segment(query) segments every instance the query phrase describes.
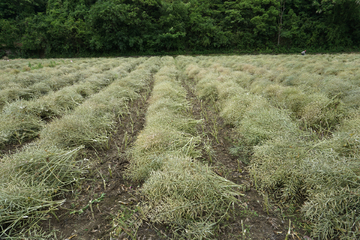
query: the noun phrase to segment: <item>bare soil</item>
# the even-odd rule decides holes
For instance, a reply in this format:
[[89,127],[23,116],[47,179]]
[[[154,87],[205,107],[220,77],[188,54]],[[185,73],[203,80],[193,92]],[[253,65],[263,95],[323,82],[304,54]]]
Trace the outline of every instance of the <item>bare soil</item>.
[[38,138],[34,138],[36,139],[27,140],[21,143],[15,143],[4,145],[0,145],[0,158],[3,155],[10,154],[8,155],[15,153],[27,144],[31,142],[36,140]]

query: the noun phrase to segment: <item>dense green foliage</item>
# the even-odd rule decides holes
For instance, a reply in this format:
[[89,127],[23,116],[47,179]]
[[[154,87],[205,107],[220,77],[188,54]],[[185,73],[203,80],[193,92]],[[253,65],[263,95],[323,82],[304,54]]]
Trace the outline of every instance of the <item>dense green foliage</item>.
[[357,49],[360,43],[360,6],[356,0],[339,0],[335,1],[321,0],[310,1],[298,0],[1,0],[0,5],[0,56],[9,55],[9,49],[13,55],[18,54],[25,56],[77,56],[93,54],[129,54],[144,53],[149,54],[167,52],[194,52],[234,50],[241,52],[297,52],[305,49],[313,51],[342,51],[348,49]]

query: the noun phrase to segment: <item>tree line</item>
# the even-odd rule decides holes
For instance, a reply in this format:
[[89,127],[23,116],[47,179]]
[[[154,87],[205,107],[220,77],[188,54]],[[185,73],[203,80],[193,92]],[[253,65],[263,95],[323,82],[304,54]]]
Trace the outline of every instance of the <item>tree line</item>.
[[198,53],[235,51],[249,53],[259,52],[266,53],[277,53],[298,52],[305,49],[318,52],[331,51],[344,51],[358,49],[360,42],[360,6],[356,0],[188,0],[0,0],[0,56],[7,54],[25,56],[84,56],[114,54],[139,54],[184,53],[189,52]]

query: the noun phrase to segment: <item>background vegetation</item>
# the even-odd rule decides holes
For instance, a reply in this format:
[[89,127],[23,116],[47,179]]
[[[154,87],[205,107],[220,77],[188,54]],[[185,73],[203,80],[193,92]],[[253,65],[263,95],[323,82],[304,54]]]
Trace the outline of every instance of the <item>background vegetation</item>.
[[13,57],[17,56],[30,57],[44,56],[49,57],[130,54],[160,54],[168,52],[179,53],[191,52],[196,53],[203,53],[221,51],[276,53],[298,52],[304,50],[321,52],[330,51],[335,52],[358,49],[360,36],[360,7],[356,0],[317,0],[311,1],[295,0],[123,0],[3,0],[0,4],[0,57],[5,56]]

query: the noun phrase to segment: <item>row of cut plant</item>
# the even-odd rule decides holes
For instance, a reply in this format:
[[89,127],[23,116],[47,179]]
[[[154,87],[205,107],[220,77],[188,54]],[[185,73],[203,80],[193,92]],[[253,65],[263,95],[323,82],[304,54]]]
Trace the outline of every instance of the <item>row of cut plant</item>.
[[[276,97],[267,99],[260,93],[251,90],[251,84],[243,88],[248,79],[243,73],[222,66],[221,61],[215,57],[209,61],[204,57],[199,60],[188,57],[177,57],[188,77],[196,83],[196,92],[199,98],[206,100],[211,104],[217,104],[220,110],[220,115],[228,124],[233,126],[233,130],[238,136],[238,144],[233,151],[237,151],[242,158],[249,149],[252,153],[249,169],[255,184],[258,188],[272,195],[282,202],[289,202],[301,204],[301,209],[305,217],[313,223],[313,236],[322,239],[332,239],[338,237],[342,239],[354,239],[359,237],[360,222],[357,214],[360,210],[360,171],[360,143],[360,114],[358,109],[348,104],[347,114],[343,116],[336,106],[331,106],[332,101],[314,99],[306,94],[302,94],[305,108],[298,113],[303,114],[308,109],[307,116],[316,118],[320,116],[324,117],[321,121],[329,122],[329,115],[337,119],[329,129],[331,133],[320,138],[316,130],[310,131],[302,126],[302,122],[293,117],[294,113],[290,108],[281,107]],[[261,76],[254,73],[249,82],[256,82]],[[323,104],[327,102],[329,107],[322,107],[316,108],[316,104]],[[292,98],[283,101],[287,104],[292,103]],[[320,113],[310,111],[320,109]],[[343,104],[340,98],[338,104]],[[302,115],[301,120],[307,115]],[[199,61],[199,65],[193,63]]]
[[[228,213],[233,203],[239,201],[236,196],[241,195],[237,185],[215,174],[210,167],[196,160],[201,154],[197,146],[202,140],[196,130],[196,125],[202,121],[191,118],[189,111],[190,104],[186,98],[187,91],[182,87],[173,57],[162,57],[162,67],[154,77],[155,83],[153,91],[149,100],[150,104],[146,116],[146,122],[144,130],[140,133],[130,152],[132,158],[128,175],[134,180],[144,182],[140,191],[145,198],[139,207],[137,226],[143,221],[163,224],[170,227],[175,238],[182,237],[193,239],[202,239],[211,237],[216,226]],[[117,224],[117,218],[114,222],[115,228],[113,235],[117,236],[121,233],[123,228]]]
[[76,84],[62,88],[62,89],[56,92],[52,92],[44,96],[37,99],[33,99],[28,101],[24,100],[20,100],[7,104],[0,115],[0,146],[11,143],[17,143],[21,144],[23,141],[30,140],[38,136],[42,128],[44,128],[49,120],[63,116],[70,112],[91,96],[110,84],[115,80],[126,76],[137,64],[141,63],[142,59],[132,59],[121,64],[117,67],[99,74],[93,74]]
[[69,185],[78,181],[89,165],[88,160],[77,156],[80,150],[85,147],[98,149],[106,148],[117,119],[127,113],[130,102],[141,97],[141,92],[148,91],[153,73],[158,70],[157,58],[146,59],[142,58],[136,61],[143,62],[124,78],[116,78],[114,82],[98,93],[93,95],[76,108],[73,112],[51,122],[41,131],[39,140],[25,146],[21,150],[14,154],[4,156],[0,161],[0,216],[1,236],[6,237],[32,236],[33,232],[37,231],[36,227],[38,222],[46,215],[62,204],[66,200],[53,200],[63,198],[62,193],[69,190]]
[[58,66],[41,68],[17,73],[3,73],[0,79],[0,109],[6,104],[19,99],[29,100],[30,99],[35,99],[52,91],[56,91],[62,88],[83,80],[89,77],[93,74],[99,74],[104,71],[107,71],[126,61],[126,59],[122,59],[114,60],[100,61],[96,63],[95,61],[89,64],[78,64],[74,59],[74,62],[68,62]]
[[76,65],[83,66],[91,64],[92,65],[95,63],[104,62],[108,62],[109,60],[110,59],[102,58],[77,58],[75,59],[14,59],[7,61],[0,61],[0,71],[3,73],[8,73],[13,71],[14,70],[20,71],[24,71],[28,70],[27,67],[31,70],[42,68],[50,67],[52,68],[56,67],[60,67],[64,64],[77,63]]
[[[291,118],[301,120],[303,127],[312,129],[318,132],[322,131],[329,134],[342,119],[353,113],[353,109],[359,108],[360,96],[360,85],[358,69],[356,58],[352,61],[348,60],[343,62],[345,58],[353,55],[325,56],[306,56],[307,58],[300,56],[262,56],[242,57],[202,57],[199,66],[204,65],[214,64],[228,77],[237,79],[236,81],[244,88],[255,94],[259,94],[268,99],[271,104],[279,108],[292,110]],[[333,62],[333,72],[339,71],[336,74],[330,74],[325,71],[319,73],[307,71],[307,67],[315,65],[319,67],[326,68],[329,64]],[[302,67],[295,67],[295,62]],[[333,57],[330,63],[327,58]]]

